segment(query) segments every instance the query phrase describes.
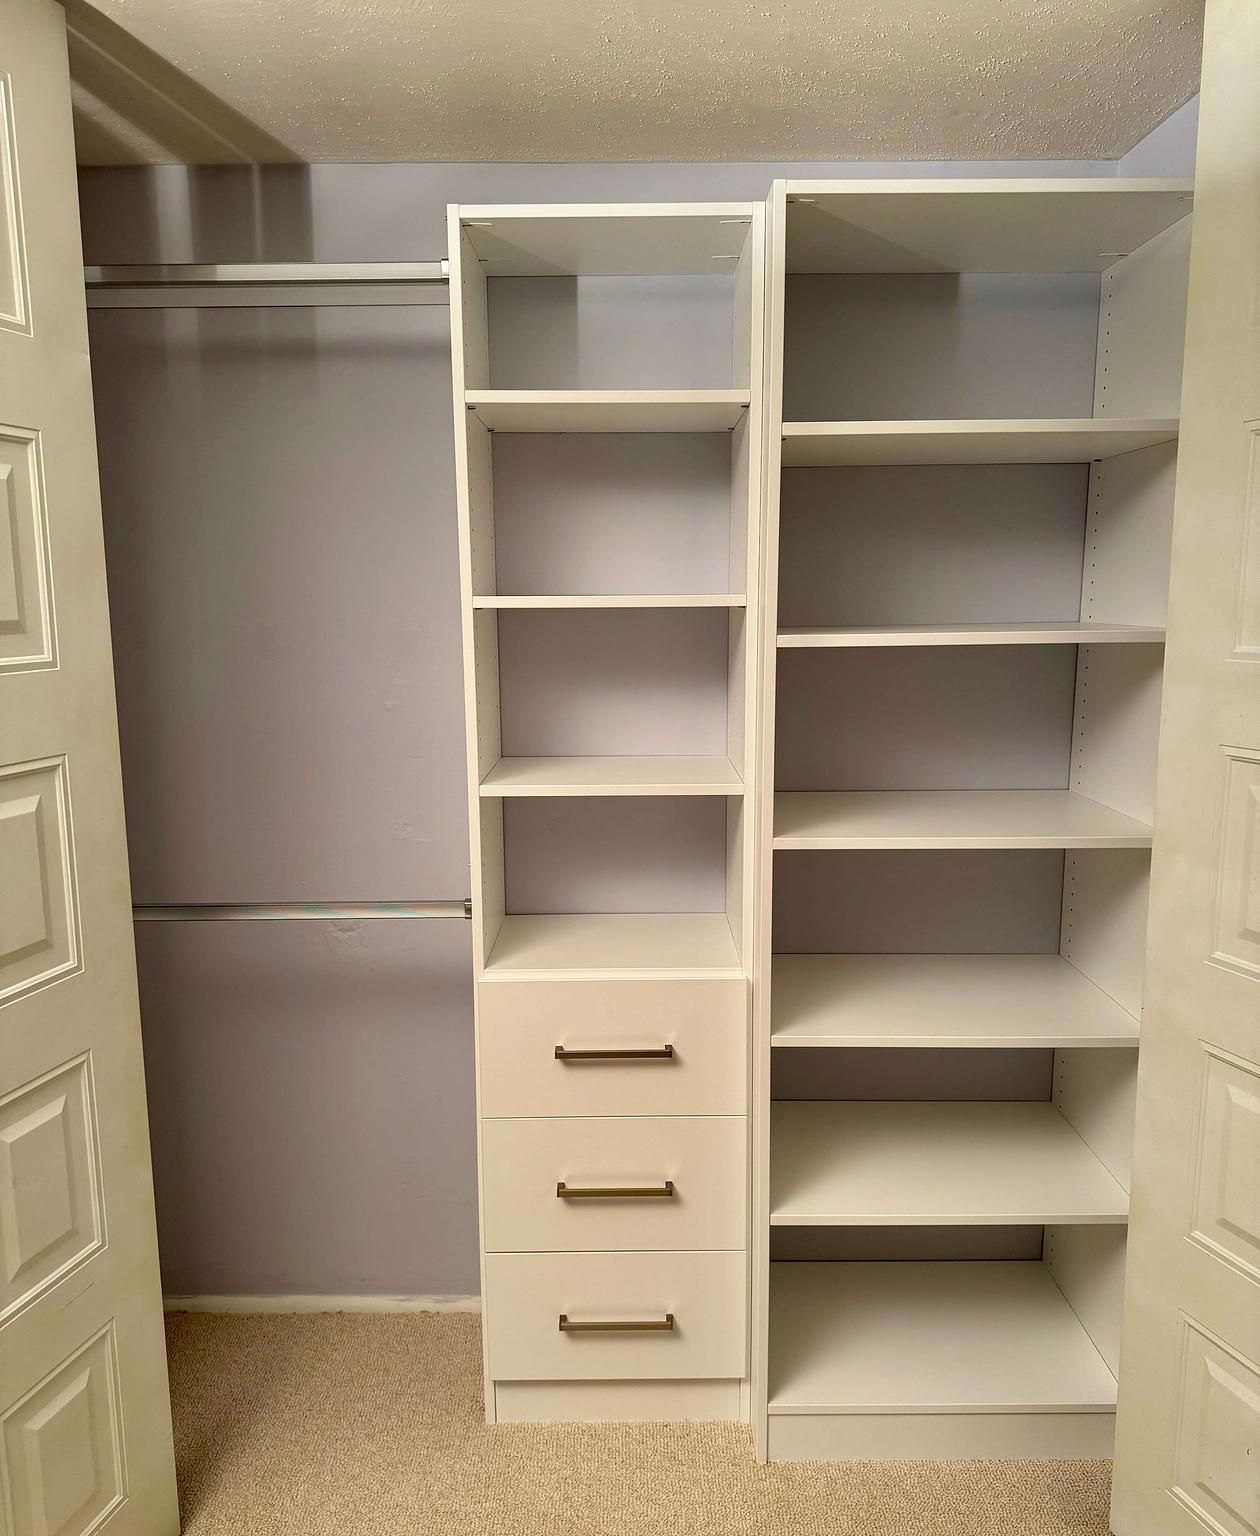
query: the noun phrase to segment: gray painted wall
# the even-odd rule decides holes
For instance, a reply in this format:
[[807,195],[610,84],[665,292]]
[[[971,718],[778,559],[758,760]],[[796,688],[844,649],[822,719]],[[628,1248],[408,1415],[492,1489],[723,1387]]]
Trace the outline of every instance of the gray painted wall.
[[[468,886],[446,309],[94,311],[91,334],[133,877],[137,902],[464,896]],[[463,924],[141,926],[138,953],[165,1288],[178,1293],[468,1294],[478,1288],[469,941]],[[776,174],[863,176],[1182,173],[1193,111],[1182,108],[1139,161],[984,165],[457,165],[89,170],[80,179],[86,262],[424,259],[443,253],[446,202],[761,198]],[[1008,947],[1044,947],[1039,914],[1024,910]],[[802,863],[803,888],[838,871]],[[708,841],[717,830],[688,820],[687,834]],[[547,837],[526,815],[514,836]],[[676,830],[657,829],[663,857]]]

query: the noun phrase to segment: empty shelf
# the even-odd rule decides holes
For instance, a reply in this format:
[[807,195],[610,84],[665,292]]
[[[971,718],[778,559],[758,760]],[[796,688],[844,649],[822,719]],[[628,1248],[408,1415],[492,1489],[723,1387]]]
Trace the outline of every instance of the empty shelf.
[[1075,463],[1104,459],[1177,439],[1178,423],[1175,419],[1143,420],[1067,419],[990,419],[984,420],[784,422],[781,464],[788,466],[901,465],[1035,463]]
[[1130,643],[1163,643],[1166,631],[1156,627],[1068,621],[1019,624],[919,625],[896,627],[827,629],[823,628],[788,628],[779,630],[777,641],[778,648],[910,647]]
[[577,594],[504,596],[490,595],[473,597],[473,609],[653,609],[676,608],[744,608],[747,603],[746,595],[733,593],[669,594]]
[[685,913],[677,914],[559,914],[505,916],[485,969],[497,976],[514,974],[611,975],[669,974],[682,975],[743,974],[731,929],[724,913]]
[[499,759],[479,786],[482,797],[533,796],[742,795],[744,783],[730,760],[716,757],[606,757],[511,757]]
[[1127,1218],[1128,1194],[1053,1104],[1042,1102],[809,1102],[775,1102],[771,1118],[771,1224],[788,1226],[1023,1225],[1124,1222]]
[[495,390],[465,392],[466,405],[488,429],[512,433],[559,433],[708,432],[734,428],[751,401],[748,390],[515,391]]
[[788,272],[986,272],[1099,272],[1185,217],[1192,210],[1192,181],[1164,179],[995,181],[792,181],[788,188],[786,255]]
[[772,964],[772,1045],[778,1047],[936,1047],[1039,1048],[1136,1046],[1139,1021],[1059,955],[887,954],[860,955],[778,954]]
[[1117,1383],[1044,1264],[1029,1262],[778,1263],[771,1266],[769,1413],[774,1414],[1025,1411],[1113,1411]]
[[779,793],[775,795],[773,848],[1045,848],[1150,847],[1152,827],[1068,790],[913,790],[822,793]]
[[526,206],[467,206],[460,208],[461,226],[478,259],[486,265],[487,276],[590,275],[621,276],[712,274],[733,271],[752,224],[753,208],[747,203],[687,205],[641,204]]

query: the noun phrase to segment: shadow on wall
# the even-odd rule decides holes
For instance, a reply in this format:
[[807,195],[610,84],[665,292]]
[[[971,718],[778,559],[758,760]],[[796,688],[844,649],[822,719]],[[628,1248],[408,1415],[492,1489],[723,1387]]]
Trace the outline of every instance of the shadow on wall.
[[95,164],[132,164],[150,158],[139,153],[142,140],[158,160],[190,164],[259,163],[294,163],[298,157],[288,148],[83,0],[65,0],[76,144],[81,162]]
[[283,144],[82,0],[66,0],[67,30],[77,152],[81,163],[128,166],[149,161],[207,166],[204,175],[187,177],[177,207],[160,201],[158,178],[148,175],[128,179],[111,223],[118,248],[94,250],[93,259],[102,263],[143,261],[145,250],[161,250],[164,261],[308,260],[313,252],[310,170]]

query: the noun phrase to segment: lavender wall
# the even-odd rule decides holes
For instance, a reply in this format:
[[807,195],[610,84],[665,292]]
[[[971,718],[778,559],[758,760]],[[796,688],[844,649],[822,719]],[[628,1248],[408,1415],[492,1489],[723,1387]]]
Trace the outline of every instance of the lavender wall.
[[[468,892],[446,309],[94,311],[91,330],[128,813],[136,901],[460,897]],[[477,1290],[473,1088],[468,934],[461,924],[143,926],[138,944],[165,1288],[176,1293],[452,1294]],[[775,175],[1110,175],[1127,162],[998,165],[429,165],[89,170],[80,179],[86,262],[424,259],[442,254],[446,202],[762,198]],[[1184,108],[1141,164],[1140,174],[1181,173],[1190,135]]]

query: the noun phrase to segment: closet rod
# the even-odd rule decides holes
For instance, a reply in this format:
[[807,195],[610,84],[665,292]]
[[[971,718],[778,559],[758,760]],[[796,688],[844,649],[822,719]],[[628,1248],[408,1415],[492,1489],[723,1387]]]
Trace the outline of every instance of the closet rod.
[[342,902],[167,904],[144,904],[132,906],[134,922],[275,921],[305,920],[309,921],[383,919],[472,919],[471,897],[463,900]]
[[447,303],[448,261],[443,259],[422,262],[165,264],[84,266],[84,278],[89,307],[142,307],[167,308],[299,306],[318,307]]

